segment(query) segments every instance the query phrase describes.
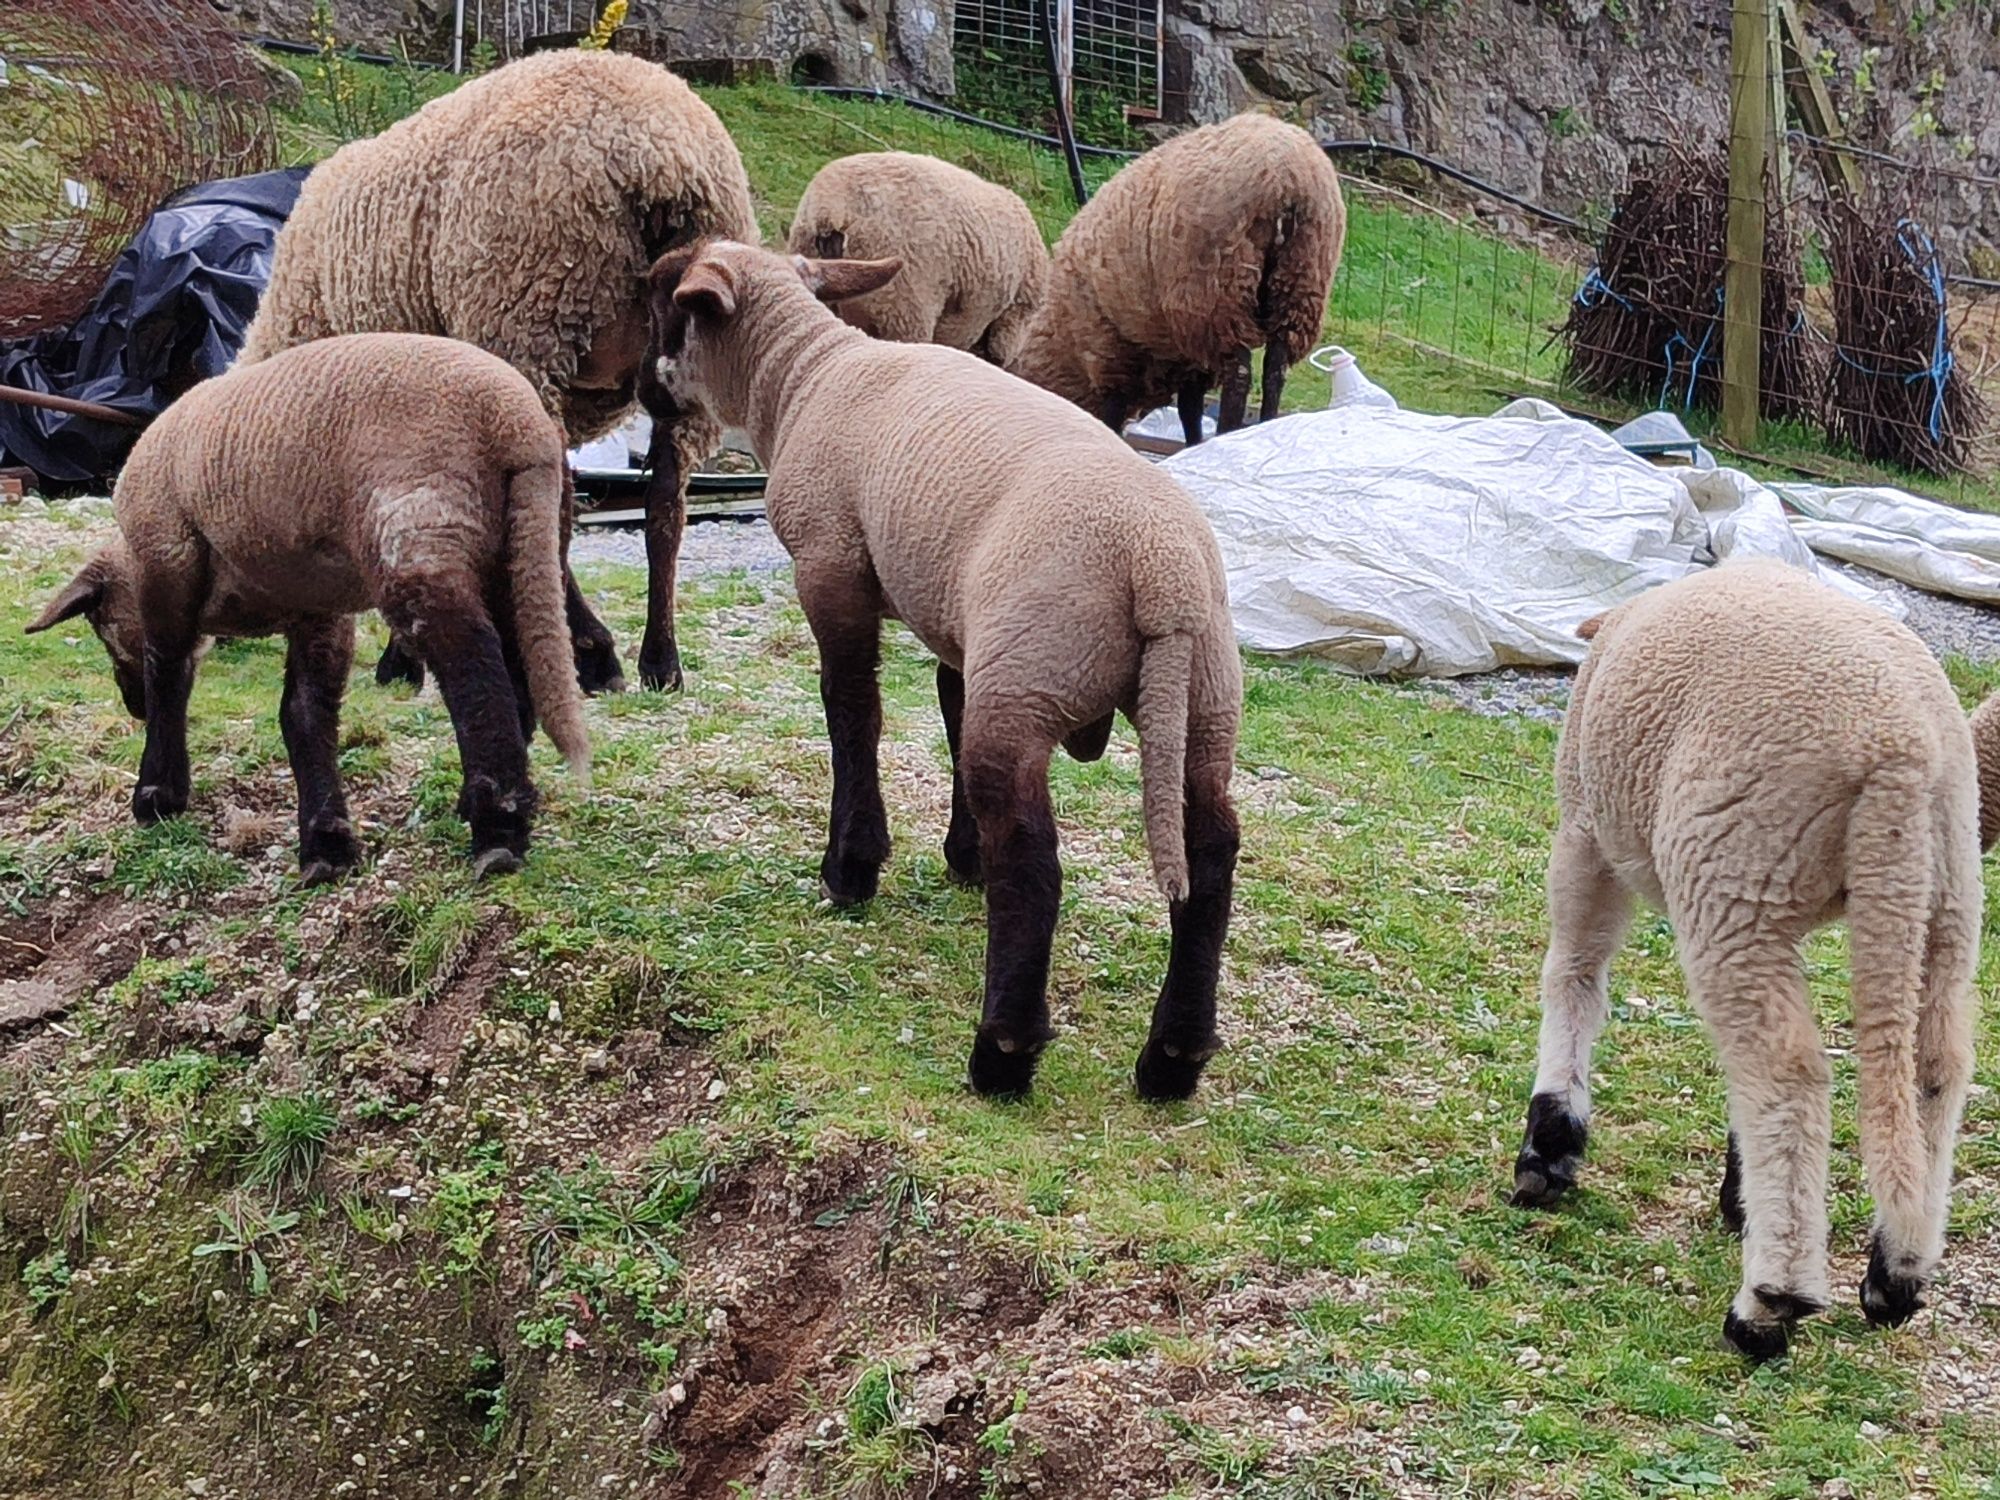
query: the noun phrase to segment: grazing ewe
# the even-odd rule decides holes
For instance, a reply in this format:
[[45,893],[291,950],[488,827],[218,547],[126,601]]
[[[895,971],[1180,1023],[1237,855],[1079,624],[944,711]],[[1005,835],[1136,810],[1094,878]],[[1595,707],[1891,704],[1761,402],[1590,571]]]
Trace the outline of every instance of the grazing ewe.
[[1241,705],[1241,674],[1218,547],[1206,520],[1175,484],[1078,410],[954,349],[869,340],[820,304],[870,293],[895,275],[896,262],[809,261],[724,242],[666,256],[653,270],[653,339],[640,397],[661,415],[697,405],[746,430],[769,466],[768,517],[795,562],[797,591],[818,644],[835,779],[822,889],[839,906],[871,898],[891,843],[878,781],[880,620],[901,619],[938,658],[939,696],[955,773],[945,860],[957,877],[986,884],[988,927],[983,1014],[969,1062],[972,1087],[986,1095],[1024,1092],[1051,1033],[1045,992],[1061,883],[1047,772],[1057,742],[1084,759],[1103,753],[1113,711],[1122,709],[1140,732],[1144,819],[1156,880],[1171,902],[1172,954],[1135,1079],[1145,1098],[1187,1097],[1216,1047],[1215,997],[1239,835],[1228,788]]
[[203,636],[285,633],[289,646],[280,721],[298,790],[302,874],[307,885],[335,877],[360,861],[337,769],[339,709],[354,649],[354,613],[375,607],[431,661],[457,734],[464,777],[458,812],[471,825],[474,866],[481,875],[519,868],[536,802],[525,749],[538,710],[575,776],[587,778],[589,751],[564,611],[560,540],[567,472],[562,434],[524,378],[496,357],[451,339],[379,333],[317,341],[195,386],[141,435],[116,485],[114,501],[122,539],[96,554],[29,627],[34,632],[84,613],[106,645],[126,706],[147,725],[133,812],[142,824],[183,813],[191,793],[185,715]]
[[1781,564],[1745,562],[1722,566],[1649,592],[1605,615],[1575,685],[1556,760],[1560,816],[1548,873],[1552,936],[1543,971],[1540,1062],[1516,1175],[1516,1204],[1552,1205],[1575,1180],[1588,1130],[1590,1053],[1608,1014],[1607,974],[1636,895],[1662,907],[1673,924],[1691,999],[1717,1041],[1728,1085],[1732,1143],[1722,1211],[1743,1233],[1743,1282],[1724,1324],[1724,1338],[1755,1360],[1783,1353],[1792,1322],[1827,1305],[1829,1071],[1808,999],[1798,948],[1810,930],[1847,916],[1861,1147],[1877,1209],[1872,1254],[1859,1297],[1871,1323],[1896,1325],[1911,1317],[1942,1249],[1955,1132],[1972,1071],[1973,986],[1982,908],[1979,785],[1972,734],[1941,669],[1907,628]]
[[1308,353],[1321,328],[1346,231],[1339,177],[1308,133],[1266,115],[1246,114],[1172,138],[1121,170],[1078,212],[1055,246],[1047,293],[1009,370],[1079,404],[1121,432],[1130,416],[1177,399],[1188,444],[1200,442],[1202,405],[1210,384],[1222,381],[1219,432],[1242,426],[1250,387],[1252,347],[1265,348],[1261,420],[1276,417],[1287,367]]
[[[240,362],[251,363],[309,339],[375,330],[435,334],[471,341],[506,360],[527,377],[574,445],[610,431],[629,414],[646,336],[644,274],[659,253],[709,235],[757,238],[747,178],[736,148],[715,114],[679,79],[653,63],[618,53],[565,50],[529,56],[435,100],[377,137],[347,145],[313,171],[276,246],[271,282],[248,334]],[[685,515],[685,478],[720,442],[717,429],[695,418],[655,435],[647,499],[648,619],[639,658],[642,684],[676,688],[682,679],[673,623],[675,574]],[[585,690],[616,690],[623,680],[611,636],[589,610],[566,571],[567,606]],[[421,668],[392,642],[377,678],[421,680]]]
[[853,155],[830,162],[814,177],[797,208],[789,240],[790,251],[826,259],[900,259],[903,268],[886,287],[842,303],[837,310],[843,320],[878,338],[901,342],[931,342],[969,351],[1004,366],[1015,356],[1047,284],[1049,253],[1034,218],[1019,196],[956,166],[922,154],[885,152]]

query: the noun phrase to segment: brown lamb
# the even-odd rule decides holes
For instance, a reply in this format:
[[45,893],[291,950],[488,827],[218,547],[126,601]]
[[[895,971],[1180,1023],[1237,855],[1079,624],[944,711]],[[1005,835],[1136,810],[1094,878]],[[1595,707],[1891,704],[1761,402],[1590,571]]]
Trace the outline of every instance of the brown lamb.
[[1301,129],[1264,115],[1246,114],[1175,137],[1123,168],[1080,209],[1055,246],[1047,293],[1009,370],[1080,405],[1118,430],[1139,413],[1175,400],[1189,444],[1201,441],[1205,392],[1220,380],[1219,432],[1242,426],[1250,388],[1252,349],[1265,349],[1261,420],[1276,417],[1288,367],[1306,355],[1319,335],[1345,236],[1346,215],[1337,174],[1313,138]]
[[1540,1060],[1516,1175],[1516,1203],[1550,1205],[1573,1185],[1588,1134],[1590,1054],[1608,1016],[1608,972],[1637,896],[1663,909],[1672,923],[1691,1001],[1715,1038],[1728,1084],[1730,1135],[1721,1214],[1743,1237],[1743,1281],[1725,1321],[1724,1337],[1753,1360],[1783,1353],[1794,1322],[1828,1304],[1826,1169],[1830,1140],[1830,1073],[1801,968],[1800,944],[1813,929],[1844,916],[1848,926],[1861,1151],[1876,1208],[1873,1248],[1859,1298],[1870,1323],[1898,1325],[1913,1315],[1943,1248],[1955,1133],[1972,1075],[1976,968],[1981,927],[1981,784],[2000,761],[2000,721],[1989,702],[1971,728],[1944,673],[1912,631],[1784,564],[1741,561],[1646,592],[1585,628],[1595,643],[1577,678],[1556,757],[1560,817],[1548,873],[1552,934],[1543,970]]
[[878,779],[880,621],[901,619],[938,658],[938,691],[955,774],[945,861],[957,877],[986,885],[988,932],[984,1009],[968,1068],[974,1089],[990,1094],[1025,1091],[1051,1033],[1045,987],[1062,883],[1047,775],[1058,742],[1083,759],[1102,754],[1117,709],[1138,728],[1145,827],[1156,879],[1171,903],[1172,955],[1135,1080],[1146,1098],[1186,1097],[1216,1048],[1215,996],[1239,837],[1228,789],[1241,706],[1241,676],[1219,550],[1209,525],[1182,489],[1080,411],[959,350],[870,340],[820,304],[871,293],[895,275],[896,262],[810,261],[725,242],[666,256],[653,270],[653,338],[641,398],[659,415],[699,406],[747,431],[770,470],[766,504],[773,529],[794,558],[797,592],[820,649],[822,695],[832,747],[834,790],[822,879],[826,896],[842,906],[871,898],[891,845]]
[[456,340],[378,333],[319,340],[199,384],[164,413],[137,442],[113,493],[121,539],[96,554],[29,627],[34,632],[83,613],[105,644],[126,706],[147,728],[133,811],[142,824],[183,813],[191,795],[185,712],[204,636],[284,633],[289,644],[280,722],[298,790],[301,874],[308,884],[336,877],[361,859],[337,769],[339,709],[355,645],[354,614],[375,607],[431,661],[457,734],[464,776],[458,811],[471,826],[474,866],[481,875],[519,868],[537,801],[525,748],[538,711],[577,778],[587,779],[589,749],[564,606],[561,534],[567,475],[563,435],[526,380],[500,359]]
[[1016,353],[1047,284],[1049,253],[1032,213],[1018,195],[952,164],[919,153],[885,152],[853,155],[830,162],[814,176],[796,210],[789,241],[790,251],[828,259],[899,259],[903,269],[887,286],[839,305],[841,318],[875,337],[900,342],[931,342],[969,351],[1004,366]]
[[[659,253],[713,234],[754,241],[758,235],[747,178],[734,143],[712,110],[668,70],[632,55],[571,49],[528,56],[439,98],[376,137],[347,144],[312,172],[276,245],[271,278],[239,360],[249,364],[307,340],[347,333],[396,331],[462,338],[502,357],[527,377],[574,445],[610,431],[629,415],[646,336],[644,277]],[[686,476],[719,445],[720,431],[693,417],[655,435],[647,499],[648,618],[638,662],[642,684],[672,688],[682,680],[673,622],[675,572],[685,517]],[[566,600],[586,690],[614,690],[623,683],[616,650],[571,581]],[[421,666],[392,642],[377,677],[421,679]]]

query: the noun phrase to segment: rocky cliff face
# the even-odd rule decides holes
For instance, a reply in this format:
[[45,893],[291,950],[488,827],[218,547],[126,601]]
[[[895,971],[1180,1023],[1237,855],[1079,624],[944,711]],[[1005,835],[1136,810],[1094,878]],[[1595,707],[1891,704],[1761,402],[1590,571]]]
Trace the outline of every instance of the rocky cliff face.
[[[1268,100],[1329,135],[1376,138],[1420,149],[1551,207],[1573,212],[1608,205],[1635,166],[1668,140],[1722,140],[1727,122],[1730,8],[1724,0],[1169,0],[1167,85],[1190,118],[1207,119]],[[1987,1],[1887,0],[1879,7],[1850,3],[1801,7],[1820,70],[1855,139],[1959,173],[1925,178],[1915,188],[1961,266],[1993,260],[2000,241],[2000,195],[1965,174],[2000,176],[2000,10]],[[1871,162],[1864,172],[1895,182],[1898,169]]]
[[[1272,107],[1329,136],[1381,139],[1427,152],[1548,206],[1571,212],[1607,207],[1633,168],[1670,139],[1722,139],[1727,113],[1730,0],[1164,0],[1162,101],[1168,121],[1217,119],[1244,107]],[[1801,7],[1821,71],[1856,140],[1947,168],[1921,182],[1918,196],[1956,268],[2000,272],[2000,192],[1967,176],[2000,177],[2000,0],[1845,0]],[[633,0],[628,22],[666,59],[760,59],[823,81],[912,89],[944,99],[954,94],[951,0]],[[341,39],[381,45],[402,34],[434,54],[450,29],[450,0],[333,0]],[[304,38],[313,0],[216,0],[252,27]],[[487,30],[495,31],[503,0],[487,0]],[[1868,174],[1896,182],[1897,169],[1870,163]]]

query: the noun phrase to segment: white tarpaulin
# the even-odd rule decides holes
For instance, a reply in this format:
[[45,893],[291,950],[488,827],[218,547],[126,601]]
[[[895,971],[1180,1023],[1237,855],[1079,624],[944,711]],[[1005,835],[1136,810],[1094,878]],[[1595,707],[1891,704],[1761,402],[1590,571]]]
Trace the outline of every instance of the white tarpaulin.
[[1890,488],[1856,487],[1832,489],[1787,483],[1774,488],[1800,514],[1791,521],[1796,533],[1815,551],[1874,569],[1924,590],[2000,605],[2000,517],[1969,512]]
[[1583,621],[1639,593],[1736,554],[1778,557],[1902,615],[1899,603],[1820,571],[1771,490],[1733,471],[1658,468],[1604,433],[1539,401],[1518,401],[1490,418],[1447,417],[1355,404],[1250,427],[1174,454],[1163,465],[1197,500],[1215,527],[1226,567],[1239,639],[1249,650],[1320,655],[1362,673],[1452,676],[1509,666],[1575,664],[1588,648],[1574,633]]

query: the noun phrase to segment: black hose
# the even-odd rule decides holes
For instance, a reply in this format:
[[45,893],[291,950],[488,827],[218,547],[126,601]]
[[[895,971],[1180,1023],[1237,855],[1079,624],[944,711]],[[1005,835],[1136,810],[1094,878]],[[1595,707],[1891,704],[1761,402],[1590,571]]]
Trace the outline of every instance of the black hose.
[[[944,118],[1057,150],[1064,150],[1064,142],[1059,138],[1024,128],[994,121],[927,100],[879,88],[835,85],[800,85],[801,91],[843,98],[899,104],[936,117]],[[1115,160],[1130,160],[1139,153],[1074,141],[1073,148],[1079,156]]]
[[1079,210],[1087,201],[1089,194],[1078,152],[1069,99],[1064,88],[1059,58],[1056,33],[1055,0],[1043,0],[1043,36],[1059,137],[1070,177],[1074,203]]

